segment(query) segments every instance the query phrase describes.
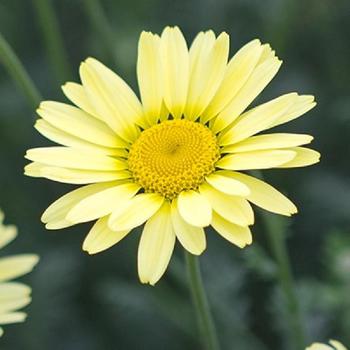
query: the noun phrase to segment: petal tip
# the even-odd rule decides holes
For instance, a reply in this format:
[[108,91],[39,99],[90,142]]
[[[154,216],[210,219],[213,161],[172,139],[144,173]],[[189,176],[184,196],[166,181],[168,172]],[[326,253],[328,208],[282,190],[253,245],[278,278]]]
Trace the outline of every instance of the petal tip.
[[59,229],[52,223],[48,222],[45,224],[45,227],[46,229],[51,231]]
[[36,254],[34,254],[32,259],[33,265],[34,267],[40,260],[40,256]]
[[90,245],[92,244],[90,244],[85,241],[84,241],[82,246],[82,250],[89,255],[94,255],[100,252],[101,250],[97,249],[99,248],[95,249],[97,248]]
[[194,250],[190,252],[190,253],[194,255],[199,256],[206,250],[206,247],[204,247],[196,251],[194,251]]
[[224,32],[221,32],[217,38],[217,40],[221,39],[222,40],[229,40],[230,36],[229,35],[226,31],[222,31]]
[[88,57],[83,61],[88,64],[95,63],[97,60],[93,57],[90,56]]

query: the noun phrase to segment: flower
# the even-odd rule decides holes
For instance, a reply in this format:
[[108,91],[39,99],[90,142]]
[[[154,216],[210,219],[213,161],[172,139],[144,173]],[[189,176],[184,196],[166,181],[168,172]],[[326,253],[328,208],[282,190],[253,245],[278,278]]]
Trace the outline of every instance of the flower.
[[253,136],[258,133],[297,118],[315,106],[314,96],[289,93],[249,110],[245,110],[277,73],[281,63],[269,45],[253,40],[240,49],[228,63],[229,36],[223,32],[216,38],[212,31],[199,32],[189,50],[180,29],[167,27],[160,36],[147,32],[141,33],[138,49],[137,72],[141,101],[120,77],[94,58],[88,58],[80,66],[81,84],[69,82],[63,86],[63,92],[76,106],[50,101],[42,102],[37,112],[40,117],[35,126],[40,133],[64,147],[35,148],[27,151],[26,158],[32,161],[25,169],[25,174],[35,177],[42,177],[61,182],[86,185],[65,195],[52,204],[43,214],[42,219],[48,229],[59,229],[88,221],[97,220],[84,241],[83,249],[92,254],[105,250],[124,238],[132,229],[145,223],[138,250],[138,271],[141,282],[155,284],[165,271],[173,251],[176,238],[192,254],[201,254],[206,247],[204,228],[210,225],[223,237],[241,248],[253,242],[249,227],[255,221],[250,202],[272,212],[289,216],[298,211],[293,203],[270,185],[240,171],[255,169],[301,167],[319,162],[319,152],[299,146],[309,143],[313,138],[308,135],[280,133]]
[[310,346],[305,349],[307,350],[343,350],[347,350],[344,345],[343,345],[339,342],[335,340],[330,340],[329,342],[332,346],[320,343],[314,343]]
[[[30,303],[31,299],[31,288],[24,284],[16,282],[7,282],[30,272],[37,263],[39,259],[37,255],[31,254],[21,254],[19,255],[9,256],[0,258],[0,325],[22,322],[25,320],[26,316],[25,312],[19,312],[17,311]],[[3,224],[4,215],[0,209],[0,249],[2,248],[15,239],[17,235],[17,231],[16,227],[11,225],[5,226]],[[3,329],[0,327],[0,337],[3,333]]]

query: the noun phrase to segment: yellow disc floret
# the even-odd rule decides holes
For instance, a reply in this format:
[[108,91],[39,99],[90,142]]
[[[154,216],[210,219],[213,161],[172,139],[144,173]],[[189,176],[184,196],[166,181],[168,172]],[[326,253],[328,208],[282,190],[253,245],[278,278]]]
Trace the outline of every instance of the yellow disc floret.
[[128,160],[129,168],[133,175],[135,181],[141,185],[146,192],[156,192],[170,199],[176,197],[181,191],[197,189],[199,185],[203,182],[205,177],[214,171],[215,163],[219,158],[219,148],[214,133],[202,124],[186,120],[168,120],[154,126],[142,132],[139,138],[135,141],[131,147]]

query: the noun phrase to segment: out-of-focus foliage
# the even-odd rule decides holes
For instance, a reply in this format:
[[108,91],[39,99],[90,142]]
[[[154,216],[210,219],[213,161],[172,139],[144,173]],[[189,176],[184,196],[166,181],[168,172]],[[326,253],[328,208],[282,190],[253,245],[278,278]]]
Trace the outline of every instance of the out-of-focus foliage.
[[[350,60],[350,2],[346,0],[262,0],[142,1],[100,1],[110,23],[102,30],[96,30],[94,19],[87,14],[93,0],[56,0],[51,2],[56,10],[73,74],[69,79],[77,82],[79,62],[88,56],[94,56],[114,69],[136,88],[135,64],[138,36],[141,30],[161,31],[166,24],[178,24],[190,41],[199,30],[212,28],[217,33],[224,30],[231,35],[232,53],[247,41],[257,37],[272,45],[284,62],[279,74],[262,95],[260,102],[289,91],[315,94],[319,105],[303,118],[278,130],[298,131],[315,135],[314,147],[323,153],[321,164],[311,168],[290,170],[282,176],[283,170],[269,171],[267,179],[288,194],[298,205],[300,213],[292,219],[286,219],[288,226],[288,245],[297,282],[297,289],[309,343],[334,338],[350,345],[350,194],[349,165],[350,103],[349,94]],[[26,350],[177,349],[200,349],[196,333],[195,320],[184,275],[182,250],[177,248],[168,273],[155,288],[144,286],[138,282],[136,271],[136,255],[139,233],[135,232],[112,249],[91,258],[81,251],[81,244],[89,225],[53,232],[46,231],[40,221],[40,215],[48,204],[72,187],[40,179],[27,178],[22,175],[25,149],[48,143],[32,129],[35,114],[1,66],[0,68],[0,203],[10,222],[15,222],[22,234],[17,241],[16,250],[36,251],[41,257],[41,263],[33,274],[25,279],[33,286],[33,302],[27,309],[29,317],[25,324],[9,326],[0,346],[1,350]],[[288,349],[288,327],[283,297],[275,282],[276,267],[271,257],[263,228],[258,221],[254,228],[255,244],[242,251],[208,232],[208,248],[201,259],[204,276],[223,348],[243,350]],[[0,29],[19,56],[45,98],[66,101],[59,87],[66,80],[56,75],[48,57],[32,1],[0,0]]]

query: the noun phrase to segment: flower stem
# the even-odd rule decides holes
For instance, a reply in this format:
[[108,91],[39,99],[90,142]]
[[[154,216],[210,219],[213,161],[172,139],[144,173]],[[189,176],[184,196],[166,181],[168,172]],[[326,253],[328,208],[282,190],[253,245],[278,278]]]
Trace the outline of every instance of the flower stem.
[[[284,294],[289,317],[289,321],[291,332],[291,340],[294,344],[294,349],[301,349],[305,348],[305,334],[301,315],[292,272],[291,265],[287,249],[285,237],[286,225],[283,218],[271,215],[263,210],[260,215],[266,228],[266,232],[272,253],[278,266],[278,273],[279,283]],[[263,179],[263,177],[260,171],[254,171],[254,176]]]
[[190,285],[191,293],[196,312],[197,319],[203,345],[207,350],[219,350],[219,343],[217,337],[215,326],[213,321],[204,287],[202,279],[200,270],[199,261],[197,257],[185,251],[185,257],[188,277]]
[[23,93],[26,98],[31,106],[35,109],[39,104],[42,99],[42,97],[29,76],[18,58],[11,47],[0,32],[0,60],[9,74]]
[[85,0],[83,3],[87,15],[92,25],[98,34],[100,39],[101,40],[109,59],[114,63],[116,60],[115,53],[114,49],[116,40],[113,30],[110,25],[109,21],[103,8],[99,0]]
[[287,250],[284,233],[284,225],[281,218],[273,217],[266,213],[262,213],[262,218],[265,223],[268,238],[271,249],[278,266],[279,283],[284,294],[289,315],[289,320],[292,333],[292,338],[295,343],[295,348],[302,349],[305,347],[305,336],[301,318],[299,305],[295,289],[294,280],[292,274],[290,261]]
[[40,24],[43,37],[46,45],[47,53],[55,71],[56,76],[58,81],[61,82],[65,81],[71,77],[71,73],[66,51],[64,47],[63,40],[59,28],[58,21],[53,8],[50,0],[35,0],[33,1],[37,14],[38,20]]

